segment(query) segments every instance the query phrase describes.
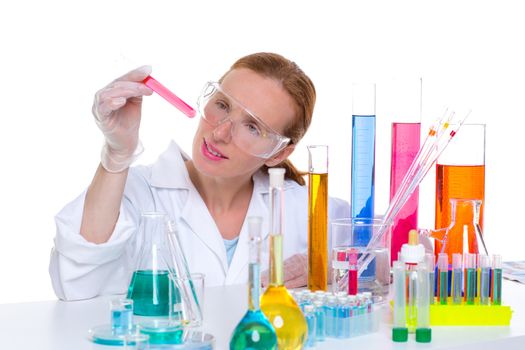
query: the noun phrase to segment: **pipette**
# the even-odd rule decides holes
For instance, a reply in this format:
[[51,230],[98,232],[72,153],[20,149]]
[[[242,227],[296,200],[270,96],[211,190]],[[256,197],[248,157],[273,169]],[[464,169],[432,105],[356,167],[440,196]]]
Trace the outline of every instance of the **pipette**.
[[[400,198],[396,201],[392,201],[385,215],[384,221],[385,225],[381,227],[371,240],[359,260],[359,275],[363,272],[374,258],[372,251],[379,243],[396,216],[404,205],[417,186],[418,186],[432,166],[459,130],[470,113],[470,110],[466,115],[459,120],[457,126],[447,133],[446,130],[450,124],[447,122],[440,126],[434,143],[428,148],[430,149],[428,157],[424,157],[423,162],[420,166],[415,166],[418,170],[413,174],[404,175],[409,185],[403,188],[398,189],[393,199]],[[413,162],[422,161],[419,156]],[[448,119],[449,121],[452,117],[451,115]]]
[[143,81],[143,83],[169,102],[183,113],[190,118],[192,118],[196,115],[196,111],[189,105],[172,92],[159,82],[151,76],[147,76]]

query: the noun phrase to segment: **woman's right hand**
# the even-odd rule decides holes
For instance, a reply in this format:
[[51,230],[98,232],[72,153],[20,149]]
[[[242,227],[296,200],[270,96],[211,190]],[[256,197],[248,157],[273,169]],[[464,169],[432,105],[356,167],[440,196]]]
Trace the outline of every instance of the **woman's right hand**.
[[108,171],[114,173],[120,172],[128,168],[136,156],[142,152],[142,147],[139,143],[139,130],[141,115],[142,96],[151,95],[153,91],[141,82],[151,73],[151,66],[143,66],[125,74],[97,92],[94,99],[92,110],[96,123],[105,136],[105,143],[101,155],[101,164]]

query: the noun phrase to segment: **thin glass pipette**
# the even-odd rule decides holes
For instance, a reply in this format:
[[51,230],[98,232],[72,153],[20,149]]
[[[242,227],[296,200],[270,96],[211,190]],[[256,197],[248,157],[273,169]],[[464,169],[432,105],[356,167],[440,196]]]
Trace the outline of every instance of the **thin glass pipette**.
[[[451,124],[447,122],[440,126],[445,127],[445,129],[440,129],[441,133],[435,140],[434,144],[430,147],[431,153],[424,160],[422,165],[417,167],[418,169],[410,181],[406,180],[409,184],[407,188],[402,190],[401,194],[397,197],[397,192],[394,198],[398,197],[400,199],[396,202],[392,201],[385,216],[384,222],[386,225],[382,226],[377,233],[371,240],[360,258],[358,263],[359,267],[359,275],[365,270],[369,263],[373,260],[374,256],[370,253],[381,240],[390,224],[404,205],[410,196],[420,183],[431,167],[451,141],[470,114],[470,110],[466,115],[459,120],[456,126],[448,134],[443,131]],[[404,178],[411,177],[408,173]],[[415,157],[417,162],[419,157]]]

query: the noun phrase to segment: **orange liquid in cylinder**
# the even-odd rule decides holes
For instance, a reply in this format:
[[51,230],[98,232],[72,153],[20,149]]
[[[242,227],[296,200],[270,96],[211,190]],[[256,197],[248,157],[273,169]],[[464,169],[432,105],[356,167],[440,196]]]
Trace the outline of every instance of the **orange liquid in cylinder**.
[[326,292],[328,285],[328,212],[328,173],[319,174],[309,173],[309,190],[308,235],[308,288],[312,291],[322,290]]
[[[435,228],[438,229],[448,227],[453,219],[451,216],[451,198],[464,199],[476,199],[482,201],[479,223],[481,228],[483,227],[483,215],[485,199],[485,165],[468,166],[448,165],[437,164],[436,173],[436,192],[435,215]],[[453,230],[449,231],[449,238],[445,251],[452,260],[452,253],[463,253],[463,233],[464,225],[468,226],[469,244],[469,252],[477,252],[476,236],[472,226],[473,218],[473,207],[470,205],[457,203],[456,212],[456,224]],[[441,250],[442,246],[440,242],[435,241],[435,249],[436,257]]]

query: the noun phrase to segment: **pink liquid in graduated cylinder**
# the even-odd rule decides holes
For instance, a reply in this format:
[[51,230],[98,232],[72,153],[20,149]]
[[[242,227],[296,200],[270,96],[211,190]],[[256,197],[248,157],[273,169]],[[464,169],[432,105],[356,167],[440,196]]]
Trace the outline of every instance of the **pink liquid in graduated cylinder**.
[[[391,165],[390,199],[392,199],[418,152],[420,147],[420,137],[421,123],[392,123],[392,142]],[[418,219],[418,191],[417,188],[395,218],[392,229],[391,244],[391,252],[390,257],[392,261],[398,260],[398,254],[403,244],[408,242],[408,232],[412,229],[417,229]]]
[[196,115],[196,111],[190,106],[168,89],[151,76],[149,76],[142,82],[147,86],[169,102],[187,116],[192,118]]

